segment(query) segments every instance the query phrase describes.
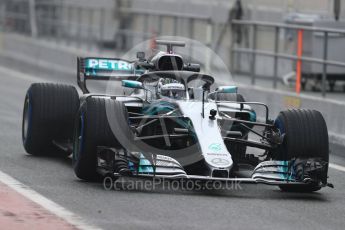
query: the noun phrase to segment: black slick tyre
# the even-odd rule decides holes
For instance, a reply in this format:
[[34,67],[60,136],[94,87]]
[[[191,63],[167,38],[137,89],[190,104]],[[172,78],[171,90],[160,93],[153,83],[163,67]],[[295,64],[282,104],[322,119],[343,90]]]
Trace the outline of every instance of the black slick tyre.
[[[84,180],[91,181],[99,178],[97,171],[97,147],[100,146],[112,147],[118,149],[127,143],[120,143],[115,136],[117,130],[121,130],[121,133],[126,136],[124,139],[130,139],[127,115],[127,110],[122,102],[106,98],[96,97],[89,97],[84,102],[79,111],[75,124],[73,147],[73,165],[74,171],[77,177]],[[123,127],[128,127],[124,132]]]
[[74,119],[79,107],[79,97],[77,91],[73,86],[47,83],[36,83],[31,85],[27,92],[24,103],[22,126],[22,134],[23,146],[27,153],[34,155],[42,155],[69,154],[67,153],[62,153],[53,143],[53,141],[65,141],[72,140],[73,134]]
[[[289,110],[280,112],[280,113],[275,121],[275,125],[284,137],[282,145],[277,148],[276,155],[276,160],[290,160],[294,158],[321,158],[324,162],[329,162],[329,146],[328,133],[326,123],[321,113],[314,110],[298,109],[293,109]],[[280,185],[281,190],[291,192],[311,192],[319,190],[321,187],[316,184],[310,184],[306,185]],[[327,166],[327,170],[324,171],[320,178],[323,184],[327,183],[327,178],[328,164]]]

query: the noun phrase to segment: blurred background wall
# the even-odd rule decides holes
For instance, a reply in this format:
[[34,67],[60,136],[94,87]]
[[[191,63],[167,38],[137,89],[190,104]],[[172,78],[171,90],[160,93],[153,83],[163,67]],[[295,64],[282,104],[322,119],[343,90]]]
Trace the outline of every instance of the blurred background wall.
[[[70,46],[93,50],[111,50],[124,51],[129,49],[135,44],[143,40],[149,39],[154,36],[164,35],[169,36],[182,36],[197,40],[210,46],[223,58],[226,63],[230,63],[231,59],[230,50],[233,38],[229,21],[234,18],[259,21],[278,22],[284,22],[298,13],[302,14],[315,15],[319,17],[333,19],[333,0],[242,0],[240,10],[234,0],[118,0],[0,0],[0,27],[3,32],[20,34],[42,39],[64,43]],[[258,48],[273,49],[274,30],[260,28],[259,33],[263,34],[258,36]],[[294,47],[293,39],[288,39],[282,30],[280,37],[280,49],[288,53],[295,52]],[[251,31],[247,28],[240,30],[241,35],[238,44],[244,47],[251,46],[250,35]],[[237,65],[242,72],[249,71],[248,66],[249,58],[243,54]],[[281,75],[291,72],[292,63],[279,62]],[[257,75],[272,75],[271,71],[261,67],[262,63],[258,62]],[[341,12],[345,11],[345,4],[342,4]],[[263,56],[263,63],[269,60]],[[341,19],[345,16],[343,12]]]
[[[272,118],[284,107],[299,107],[319,109],[325,115],[332,136],[336,138],[342,135],[341,139],[345,144],[345,124],[342,116],[345,112],[345,100],[344,93],[326,95],[332,99],[321,100],[321,92],[311,93],[315,98],[308,95],[299,95],[295,99],[294,88],[284,81],[286,76],[295,79],[296,60],[280,59],[275,63],[274,58],[257,53],[253,62],[253,53],[233,53],[234,48],[251,49],[255,43],[256,49],[274,53],[276,40],[277,42],[277,52],[287,55],[296,55],[296,31],[282,27],[276,35],[275,28],[257,27],[257,38],[253,39],[253,26],[235,26],[230,22],[234,19],[247,20],[254,22],[293,24],[303,26],[334,28],[345,30],[345,3],[339,7],[340,21],[334,19],[334,0],[182,0],[0,0],[0,65],[23,71],[27,73],[47,75],[57,78],[62,76],[75,77],[76,65],[76,56],[120,56],[140,42],[160,36],[180,36],[196,40],[209,47],[219,55],[235,77],[236,83],[242,84],[241,93],[251,100],[261,101],[272,105]],[[324,37],[319,32],[305,33],[305,47],[316,50],[308,53],[305,49],[303,54],[312,58],[322,58],[323,54],[322,46]],[[345,65],[345,52],[342,51],[345,44],[345,34],[330,37],[329,46],[330,54],[338,54],[327,58]],[[345,80],[345,67],[337,67],[341,75]],[[251,88],[253,76],[257,79],[254,83],[262,88]],[[276,77],[278,84],[274,86],[271,84]],[[199,47],[187,47],[193,52]],[[339,85],[345,90],[345,86],[341,81]],[[322,69],[323,65],[319,63],[317,68]],[[226,78],[231,76],[215,76]],[[269,91],[273,86],[276,90]]]

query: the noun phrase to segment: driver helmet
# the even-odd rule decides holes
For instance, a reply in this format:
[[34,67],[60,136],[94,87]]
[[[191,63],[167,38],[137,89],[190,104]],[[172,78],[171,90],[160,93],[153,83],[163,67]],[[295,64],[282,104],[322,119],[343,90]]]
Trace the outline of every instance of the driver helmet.
[[172,82],[164,84],[164,83],[162,80],[159,85],[160,91],[161,96],[166,97],[168,97],[174,99],[179,99],[184,98],[185,94],[185,86],[177,81]]

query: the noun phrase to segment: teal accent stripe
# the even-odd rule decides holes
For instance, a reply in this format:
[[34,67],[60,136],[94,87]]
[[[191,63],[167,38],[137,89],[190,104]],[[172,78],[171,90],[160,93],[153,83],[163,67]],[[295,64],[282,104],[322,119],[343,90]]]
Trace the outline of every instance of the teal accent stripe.
[[143,154],[141,154],[139,164],[138,172],[141,173],[153,173],[154,171],[152,165],[149,160],[146,159]]

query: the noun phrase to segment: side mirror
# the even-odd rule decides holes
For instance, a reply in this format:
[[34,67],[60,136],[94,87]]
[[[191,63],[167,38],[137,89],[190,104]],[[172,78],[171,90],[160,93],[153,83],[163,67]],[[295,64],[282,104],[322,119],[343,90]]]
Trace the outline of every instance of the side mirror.
[[142,82],[131,80],[122,80],[122,86],[127,88],[142,89],[144,88]]
[[215,92],[220,93],[237,93],[238,89],[238,87],[236,86],[221,86],[215,90],[217,91]]
[[201,65],[192,63],[188,63],[183,66],[183,70],[187,71],[196,72],[200,72],[200,66]]

